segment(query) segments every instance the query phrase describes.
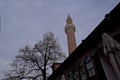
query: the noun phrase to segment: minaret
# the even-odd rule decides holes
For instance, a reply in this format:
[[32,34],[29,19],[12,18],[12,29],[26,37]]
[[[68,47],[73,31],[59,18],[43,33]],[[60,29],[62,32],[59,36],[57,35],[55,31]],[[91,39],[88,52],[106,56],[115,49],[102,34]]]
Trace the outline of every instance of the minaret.
[[65,30],[67,37],[68,45],[68,49],[69,55],[75,50],[76,46],[75,32],[75,25],[73,23],[72,19],[68,13],[68,16],[66,22]]

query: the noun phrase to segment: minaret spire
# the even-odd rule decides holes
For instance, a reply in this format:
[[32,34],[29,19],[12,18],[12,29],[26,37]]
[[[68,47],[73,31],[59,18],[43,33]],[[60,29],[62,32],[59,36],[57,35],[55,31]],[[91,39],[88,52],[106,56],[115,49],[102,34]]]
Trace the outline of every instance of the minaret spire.
[[68,51],[70,55],[75,49],[76,47],[75,31],[75,24],[74,26],[73,21],[68,12],[68,16],[66,20],[65,32],[66,32],[68,44]]
[[72,24],[73,23],[72,19],[69,14],[68,12],[68,16],[66,22],[68,24]]

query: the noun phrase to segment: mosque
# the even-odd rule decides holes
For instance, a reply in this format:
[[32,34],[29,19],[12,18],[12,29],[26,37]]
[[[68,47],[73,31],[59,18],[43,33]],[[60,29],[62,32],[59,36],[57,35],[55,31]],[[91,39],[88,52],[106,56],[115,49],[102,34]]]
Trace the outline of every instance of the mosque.
[[52,65],[53,71],[53,72],[49,78],[47,79],[50,80],[120,80],[120,2],[111,12],[105,15],[105,17],[97,27],[90,33],[86,39],[82,41],[82,42],[78,47],[76,44],[75,32],[76,30],[75,26],[71,17],[68,15],[66,22],[65,28],[65,32],[67,36],[68,45],[68,49],[69,55],[67,59],[62,63],[55,63]]

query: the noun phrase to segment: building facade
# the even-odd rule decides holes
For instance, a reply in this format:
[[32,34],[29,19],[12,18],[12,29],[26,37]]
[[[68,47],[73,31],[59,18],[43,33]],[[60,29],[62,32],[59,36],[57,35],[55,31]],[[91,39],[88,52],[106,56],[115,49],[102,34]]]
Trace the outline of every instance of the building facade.
[[[105,15],[105,17],[101,23],[96,27],[92,33],[90,33],[88,37],[84,40],[82,42],[79,46],[74,48],[73,51],[69,51],[71,55],[56,69],[48,79],[49,80],[120,80],[120,43],[119,45],[120,41],[120,2],[110,13]],[[70,32],[68,31],[73,32],[72,35],[74,35],[75,29],[75,25],[73,28],[73,26],[69,28],[69,27],[67,24],[71,23],[72,18],[71,20],[70,16],[68,16],[69,20],[67,22],[65,30],[68,38],[69,36]],[[68,41],[68,47],[69,49],[69,45],[73,46],[69,43],[70,38],[69,40],[67,37]],[[75,41],[76,40],[73,40],[73,44]],[[74,37],[75,39],[75,36]]]

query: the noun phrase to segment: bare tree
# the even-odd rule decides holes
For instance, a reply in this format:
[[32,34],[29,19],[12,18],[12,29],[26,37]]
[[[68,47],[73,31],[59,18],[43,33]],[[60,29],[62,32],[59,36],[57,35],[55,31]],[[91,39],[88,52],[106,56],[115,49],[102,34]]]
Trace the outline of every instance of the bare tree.
[[19,51],[19,55],[16,56],[15,59],[11,65],[12,66],[12,70],[8,73],[6,73],[6,78],[2,80],[23,80],[21,79],[30,80],[46,80],[50,73],[50,68],[53,62],[58,61],[60,61],[66,57],[64,56],[58,43],[56,38],[55,38],[53,33],[51,32],[48,33],[45,33],[43,36],[43,40],[42,40],[38,43],[33,46],[34,47],[27,46]]

